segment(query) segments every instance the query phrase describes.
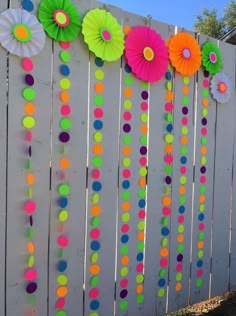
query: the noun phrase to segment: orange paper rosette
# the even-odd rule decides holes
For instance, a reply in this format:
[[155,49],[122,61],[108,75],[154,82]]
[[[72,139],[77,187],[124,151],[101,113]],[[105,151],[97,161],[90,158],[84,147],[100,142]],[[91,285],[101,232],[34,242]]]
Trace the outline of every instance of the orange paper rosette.
[[186,32],[181,32],[172,37],[168,42],[169,52],[169,57],[173,67],[175,67],[176,71],[181,74],[186,76],[191,75],[198,71],[201,65],[201,51],[200,47],[198,43],[192,35]]

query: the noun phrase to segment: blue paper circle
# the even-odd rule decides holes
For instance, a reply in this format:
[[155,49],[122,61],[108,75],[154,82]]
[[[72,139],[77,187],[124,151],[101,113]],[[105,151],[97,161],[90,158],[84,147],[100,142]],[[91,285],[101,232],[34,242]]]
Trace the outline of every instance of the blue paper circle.
[[34,3],[33,5],[32,1],[28,0],[24,0],[20,3],[22,4],[22,8],[27,11],[30,12],[32,12],[34,8]]
[[70,69],[66,64],[65,66],[64,64],[60,66],[60,71],[62,75],[67,76],[70,74]]

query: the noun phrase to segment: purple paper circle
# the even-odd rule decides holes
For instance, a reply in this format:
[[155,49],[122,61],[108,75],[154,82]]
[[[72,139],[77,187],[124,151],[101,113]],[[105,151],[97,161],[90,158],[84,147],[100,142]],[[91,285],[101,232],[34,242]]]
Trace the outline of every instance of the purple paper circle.
[[69,133],[65,132],[61,132],[59,135],[59,140],[64,143],[68,142],[70,140],[70,136]]
[[26,288],[26,292],[29,294],[30,294],[34,293],[37,289],[37,284],[34,282],[32,282],[28,284]]
[[167,176],[165,179],[166,184],[169,184],[167,185],[171,184],[172,180],[170,176]]
[[183,255],[182,254],[178,254],[177,259],[178,262],[181,262],[183,259]]
[[209,72],[206,70],[204,70],[204,77],[208,78],[209,76]]
[[30,223],[30,226],[33,226],[33,218],[31,214],[29,219]]
[[143,100],[147,100],[149,95],[148,96],[148,92],[146,91],[142,91],[141,96]]
[[123,129],[123,130],[125,133],[129,133],[131,131],[131,127],[130,124],[124,124]]
[[206,171],[206,168],[207,167],[203,166],[200,168],[200,171],[203,175]]
[[207,125],[207,119],[206,118],[202,118],[202,122],[201,120],[203,126]]
[[188,108],[187,107],[183,107],[182,109],[182,113],[185,115],[189,114],[188,113]]
[[25,81],[28,86],[33,86],[34,84],[34,79],[32,75],[31,74],[27,74],[25,77]]
[[120,294],[120,298],[124,299],[128,294],[128,291],[125,289],[121,291]]
[[146,155],[147,153],[147,147],[143,146],[140,148],[140,154],[142,155]]

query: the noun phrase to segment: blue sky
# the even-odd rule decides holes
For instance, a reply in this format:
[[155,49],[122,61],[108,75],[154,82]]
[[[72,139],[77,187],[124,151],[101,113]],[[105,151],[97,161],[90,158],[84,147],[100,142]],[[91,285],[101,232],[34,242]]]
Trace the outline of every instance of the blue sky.
[[223,9],[229,4],[230,0],[99,0],[102,2],[114,5],[128,11],[144,16],[150,14],[153,19],[170,24],[176,25],[187,29],[192,30],[196,15],[201,13],[204,7],[210,9],[214,7],[217,9],[218,14],[222,17],[223,13]]

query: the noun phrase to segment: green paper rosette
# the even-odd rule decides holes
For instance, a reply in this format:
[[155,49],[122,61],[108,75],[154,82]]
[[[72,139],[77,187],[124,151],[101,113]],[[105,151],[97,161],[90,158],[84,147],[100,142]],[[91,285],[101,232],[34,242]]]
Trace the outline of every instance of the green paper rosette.
[[203,45],[202,50],[202,64],[205,69],[211,74],[214,75],[221,71],[222,65],[222,61],[221,54],[219,49],[214,43],[210,42],[207,42]]
[[84,40],[87,44],[90,50],[98,57],[105,61],[115,61],[119,59],[122,55],[124,50],[124,34],[121,26],[118,22],[116,18],[112,16],[112,14],[102,9],[93,9],[88,12],[85,16],[83,20],[82,27],[82,32],[84,36]]
[[81,26],[80,15],[75,5],[68,0],[42,0],[39,6],[39,10],[38,17],[42,24],[48,36],[52,38],[57,41],[65,42],[69,42],[74,40],[79,34],[81,30]]

